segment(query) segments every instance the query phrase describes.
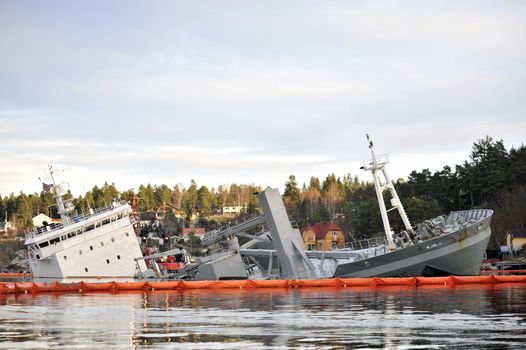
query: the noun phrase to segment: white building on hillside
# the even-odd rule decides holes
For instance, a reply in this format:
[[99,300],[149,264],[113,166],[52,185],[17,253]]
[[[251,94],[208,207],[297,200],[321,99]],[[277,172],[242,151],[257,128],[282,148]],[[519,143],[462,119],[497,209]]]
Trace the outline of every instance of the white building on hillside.
[[52,220],[50,217],[42,213],[41,213],[36,216],[32,218],[33,226],[35,227],[39,227],[43,226],[43,223],[44,221],[48,223],[49,224],[51,224]]
[[222,209],[222,214],[228,216],[234,216],[240,214],[240,213],[244,208],[244,206],[224,206]]

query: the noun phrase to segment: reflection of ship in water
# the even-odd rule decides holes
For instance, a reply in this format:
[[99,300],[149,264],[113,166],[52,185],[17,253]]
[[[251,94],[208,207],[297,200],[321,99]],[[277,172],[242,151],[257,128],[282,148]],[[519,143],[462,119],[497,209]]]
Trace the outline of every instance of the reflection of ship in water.
[[350,348],[429,348],[429,344],[443,348],[478,348],[505,349],[523,349],[525,287],[517,285],[472,285],[450,287],[438,286],[371,288],[367,287],[294,289],[231,289],[209,290],[118,291],[113,294],[108,293],[88,292],[81,294],[63,293],[47,294],[0,294],[0,307],[5,305],[0,316],[0,342],[6,347],[31,347],[46,348],[64,344],[69,348],[81,347],[96,348],[122,347],[187,348],[301,348],[309,347],[322,348]]
[[[176,277],[206,280],[255,278],[272,279],[306,279],[336,277],[413,276],[478,275],[491,232],[490,222],[493,211],[485,209],[478,209],[455,212],[425,221],[415,227],[411,225],[386,169],[388,161],[386,156],[375,156],[373,142],[369,141],[372,158],[362,168],[372,173],[385,231],[385,239],[370,240],[357,244],[350,248],[328,251],[305,251],[299,230],[291,225],[278,190],[269,188],[259,193],[262,215],[244,218],[239,221],[207,233],[201,243],[211,248],[211,255],[186,266]],[[387,213],[392,210],[397,210],[406,228],[399,233],[392,232]],[[383,193],[390,191],[392,208],[386,209]],[[214,250],[215,243],[226,239],[228,249],[221,248]],[[250,241],[239,247],[237,236],[250,237]],[[246,234],[255,227],[262,227],[258,234]]]

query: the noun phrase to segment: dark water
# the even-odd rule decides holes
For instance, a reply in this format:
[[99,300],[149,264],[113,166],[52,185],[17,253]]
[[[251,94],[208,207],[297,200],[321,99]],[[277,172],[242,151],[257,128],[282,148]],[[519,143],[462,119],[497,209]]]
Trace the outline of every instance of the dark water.
[[290,349],[294,348],[311,349],[526,349],[526,285],[476,285],[467,287],[371,288],[242,290],[166,292],[94,293],[76,294],[0,295],[0,348],[11,349],[173,349]]

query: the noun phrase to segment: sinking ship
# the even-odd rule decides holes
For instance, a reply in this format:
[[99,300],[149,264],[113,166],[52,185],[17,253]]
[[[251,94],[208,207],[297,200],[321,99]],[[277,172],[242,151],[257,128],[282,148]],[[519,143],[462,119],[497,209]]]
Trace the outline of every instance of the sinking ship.
[[103,208],[91,209],[89,213],[82,215],[77,214],[70,202],[62,198],[67,192],[64,184],[56,183],[51,165],[49,171],[52,184],[44,184],[44,190],[52,193],[54,197],[61,218],[60,223],[47,223],[30,231],[26,235],[25,245],[28,251],[29,259],[29,267],[34,278],[54,278],[58,279],[73,278],[87,279],[88,278],[114,277],[133,278],[137,271],[147,271],[144,261],[137,262],[133,259],[138,255],[142,255],[133,225],[133,220],[130,215],[131,209],[129,204],[115,201]]
[[[306,251],[298,228],[293,226],[290,222],[278,189],[267,188],[259,193],[262,214],[244,218],[239,221],[206,233],[201,242],[212,252],[209,256],[198,258],[194,264],[189,264],[176,274],[175,278],[205,280],[245,279],[306,279],[348,277],[382,277],[478,275],[491,233],[490,223],[493,212],[487,209],[477,209],[454,212],[427,220],[415,226],[411,224],[386,169],[388,162],[387,155],[376,156],[373,143],[367,136],[372,157],[361,168],[372,173],[384,229],[385,237],[352,242],[348,248],[326,251]],[[390,225],[387,213],[395,209],[401,217],[405,227],[401,232],[394,233]],[[386,190],[391,194],[391,207],[387,210],[383,195]],[[247,243],[239,246],[239,236],[250,238]]]

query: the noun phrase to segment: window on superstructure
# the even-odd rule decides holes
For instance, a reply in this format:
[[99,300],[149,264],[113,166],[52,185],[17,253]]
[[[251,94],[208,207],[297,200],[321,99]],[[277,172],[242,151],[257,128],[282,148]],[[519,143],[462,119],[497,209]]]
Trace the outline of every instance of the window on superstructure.
[[102,221],[102,225],[106,225],[106,224],[110,223],[110,219],[106,219]]
[[56,244],[60,242],[60,241],[59,237],[57,237],[55,238],[50,240],[49,243],[52,244]]
[[94,229],[94,225],[91,225],[87,226],[84,230],[84,232],[86,232]]
[[75,232],[71,232],[67,234],[68,238],[71,238],[76,236],[76,233]]
[[86,266],[85,271],[86,272],[88,272],[88,268]]
[[63,241],[67,239],[67,236],[66,235],[62,235],[61,238],[62,242]]
[[67,256],[64,256],[64,260],[67,260]]
[[50,242],[47,241],[43,242],[37,245],[41,248],[43,248],[48,246],[50,244],[48,243]]
[[90,250],[93,250],[93,246],[90,246]]
[[117,255],[117,259],[120,260],[121,259],[120,255]]
[[106,263],[109,264],[110,263],[109,259],[106,259]]

